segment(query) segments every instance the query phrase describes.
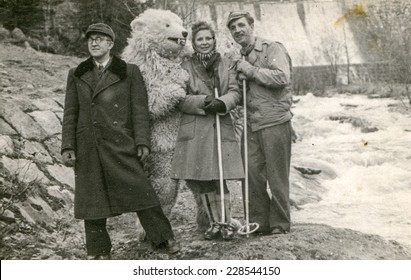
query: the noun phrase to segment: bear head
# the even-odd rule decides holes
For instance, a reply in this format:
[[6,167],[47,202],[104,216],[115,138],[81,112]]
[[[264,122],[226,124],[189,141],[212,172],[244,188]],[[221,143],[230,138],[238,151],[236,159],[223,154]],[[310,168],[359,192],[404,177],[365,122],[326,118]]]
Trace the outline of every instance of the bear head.
[[[166,10],[148,9],[133,20],[130,25],[132,29],[131,34],[131,38],[128,39],[128,45],[132,45],[135,46],[143,44],[141,43],[147,44],[140,49],[150,50],[149,49],[153,50],[163,57],[168,58],[173,58],[179,56],[183,50],[185,46],[188,33],[186,29],[183,27],[183,23],[180,17],[170,11]],[[134,42],[130,42],[130,40],[134,40]]]

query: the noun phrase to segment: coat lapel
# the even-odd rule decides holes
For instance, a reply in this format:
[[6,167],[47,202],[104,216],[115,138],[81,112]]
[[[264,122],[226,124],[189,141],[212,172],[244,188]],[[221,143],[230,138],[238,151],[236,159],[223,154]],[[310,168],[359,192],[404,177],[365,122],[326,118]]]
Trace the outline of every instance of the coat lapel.
[[93,81],[94,77],[93,76],[93,72],[91,71],[89,71],[85,73],[79,78],[83,81],[93,90],[95,85]]
[[93,93],[92,99],[94,99],[97,95],[110,86],[120,81],[120,78],[116,75],[113,73],[109,71],[106,71],[106,72],[97,84],[95,89]]
[[74,73],[74,75],[82,80],[90,86],[93,90],[93,94],[92,98],[94,98],[101,92],[108,87],[126,78],[127,76],[127,66],[126,62],[115,56],[113,56],[112,61],[101,80],[96,84],[93,81],[93,69],[94,67],[93,58],[91,57],[85,61],[79,64]]

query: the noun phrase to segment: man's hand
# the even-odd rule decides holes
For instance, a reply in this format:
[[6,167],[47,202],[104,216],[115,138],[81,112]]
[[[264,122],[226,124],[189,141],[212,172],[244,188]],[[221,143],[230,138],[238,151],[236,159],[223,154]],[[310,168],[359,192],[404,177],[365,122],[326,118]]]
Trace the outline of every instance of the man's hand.
[[[252,70],[253,66],[248,62],[244,60],[239,60],[237,63],[237,72],[241,73],[246,76],[246,77],[250,75],[250,73]],[[240,77],[239,78],[240,80]]]
[[243,80],[247,80],[247,76],[243,73],[242,72],[238,72],[237,79],[242,82]]
[[75,163],[76,159],[76,158],[74,150],[73,150],[67,149],[69,150],[64,150],[62,154],[62,159],[64,164],[68,167],[73,167]]
[[144,162],[147,158],[149,154],[149,148],[147,146],[143,145],[138,145],[137,148],[137,155],[140,160],[140,161]]
[[221,113],[225,113],[226,111],[227,110],[224,102],[220,100],[216,99],[215,99],[211,101],[210,104],[205,107],[204,110],[207,114],[214,114]]

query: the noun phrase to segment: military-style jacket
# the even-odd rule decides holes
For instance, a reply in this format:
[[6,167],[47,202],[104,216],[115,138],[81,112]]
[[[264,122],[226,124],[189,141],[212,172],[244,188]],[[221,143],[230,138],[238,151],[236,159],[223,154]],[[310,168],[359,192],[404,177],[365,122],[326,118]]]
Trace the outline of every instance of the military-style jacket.
[[253,65],[245,74],[248,79],[247,81],[248,85],[246,94],[247,98],[247,113],[248,123],[252,131],[256,131],[263,128],[283,123],[289,121],[292,117],[290,110],[292,102],[291,99],[291,81],[292,65],[290,56],[282,44],[278,42],[272,42],[262,38],[256,37],[255,47],[246,58],[246,61]]

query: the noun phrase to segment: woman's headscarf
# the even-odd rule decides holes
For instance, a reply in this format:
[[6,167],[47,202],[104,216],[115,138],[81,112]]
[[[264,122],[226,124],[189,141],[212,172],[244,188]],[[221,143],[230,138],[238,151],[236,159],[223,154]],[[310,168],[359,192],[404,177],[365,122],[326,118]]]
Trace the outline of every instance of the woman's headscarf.
[[[213,29],[207,22],[201,21],[192,25],[192,45],[194,50],[194,54],[197,59],[203,64],[207,71],[210,68],[219,57],[220,56],[216,51],[216,42],[215,33]],[[213,38],[214,42],[214,43],[213,47],[209,53],[205,54],[202,53],[197,50],[195,44],[195,40],[197,33],[202,30],[209,30]]]

